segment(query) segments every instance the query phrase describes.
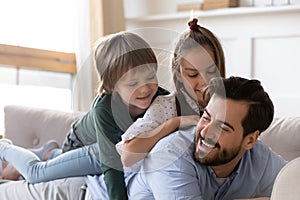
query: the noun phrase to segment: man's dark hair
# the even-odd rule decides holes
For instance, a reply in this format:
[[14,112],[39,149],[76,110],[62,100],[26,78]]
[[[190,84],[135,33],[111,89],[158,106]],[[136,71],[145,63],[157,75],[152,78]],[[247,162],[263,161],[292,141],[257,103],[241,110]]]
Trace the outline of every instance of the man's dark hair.
[[218,77],[211,79],[208,88],[211,97],[214,93],[223,98],[228,98],[233,100],[242,101],[249,103],[249,109],[247,114],[242,121],[242,125],[244,129],[244,137],[250,133],[259,129],[260,133],[267,129],[271,123],[273,119],[274,113],[274,107],[272,102],[268,94],[267,94],[262,86],[260,81],[253,79],[247,79],[239,77],[235,77],[223,78]]

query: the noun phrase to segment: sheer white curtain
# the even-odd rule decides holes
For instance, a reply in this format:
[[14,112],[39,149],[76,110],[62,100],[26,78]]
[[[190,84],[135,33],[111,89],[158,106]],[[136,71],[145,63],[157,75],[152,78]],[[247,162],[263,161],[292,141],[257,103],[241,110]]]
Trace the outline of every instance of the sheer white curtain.
[[92,76],[93,72],[93,68],[92,63],[91,56],[90,27],[90,6],[89,1],[83,0],[77,0],[77,13],[75,21],[77,21],[75,41],[75,49],[77,68],[77,73],[75,78],[74,76],[73,93],[73,110],[78,111],[88,111],[89,107],[94,96],[94,81]]
[[98,82],[98,76],[93,65],[93,57],[92,52],[95,42],[102,36],[120,31],[125,30],[125,25],[123,5],[123,0],[77,0],[78,4],[78,32],[76,46],[76,57],[78,69],[78,73],[74,81],[73,96],[73,110],[86,111],[90,108],[91,102],[95,95]]

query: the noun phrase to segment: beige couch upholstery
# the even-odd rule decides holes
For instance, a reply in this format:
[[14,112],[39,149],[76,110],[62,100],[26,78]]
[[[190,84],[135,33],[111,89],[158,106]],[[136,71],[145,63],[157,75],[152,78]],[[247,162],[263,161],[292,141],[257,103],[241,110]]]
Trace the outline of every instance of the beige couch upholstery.
[[[14,144],[27,148],[36,148],[41,146],[49,140],[56,139],[61,146],[66,136],[66,135],[69,130],[72,123],[82,115],[82,113],[77,113],[65,112],[54,110],[29,107],[13,105],[9,105],[4,108],[5,131],[4,136],[12,140]],[[35,199],[46,200],[53,199],[86,200],[90,199],[88,195],[84,195],[85,191],[83,187],[85,182],[83,177],[72,177],[74,178],[69,178],[52,181],[44,183],[39,183],[32,185],[28,185],[24,182],[13,182],[2,185],[0,185],[0,199],[7,199],[11,200],[20,199]]]
[[72,124],[81,114],[77,114],[47,109],[29,107],[14,105],[5,106],[4,110],[5,118],[4,116],[5,124],[5,137],[10,139],[17,145],[27,148],[36,148],[42,146],[46,142],[52,139],[57,140],[60,145],[62,144]]
[[289,161],[300,156],[300,117],[296,117],[294,118],[282,118],[274,119],[272,123],[268,129],[263,133],[261,134],[260,139],[269,146],[276,152],[282,156],[284,158]]
[[300,181],[300,157],[299,157],[295,159],[294,159],[287,164],[280,172],[277,177],[275,181],[272,193],[272,197],[271,200],[299,200],[300,198],[300,193],[299,189]]
[[260,137],[261,140],[267,144],[276,152],[290,162],[282,169],[276,178],[271,196],[271,200],[296,200],[300,199],[300,192],[299,188],[300,182],[300,117],[296,117],[294,118],[287,118],[275,119],[272,123],[268,130],[265,131]]
[[[16,144],[28,148],[39,147],[47,141],[51,139],[55,139],[61,143],[62,143],[69,129],[72,122],[80,116],[80,114],[76,114],[50,110],[19,106],[11,105],[5,107],[4,111],[5,113],[5,137],[9,138]],[[300,156],[300,117],[294,118],[284,118],[274,119],[274,120],[268,130],[261,134],[260,139],[267,144],[276,152],[288,161],[292,160]],[[297,173],[299,184],[300,165],[299,161],[293,165],[294,169],[289,173]],[[288,179],[281,178],[275,183],[276,187],[280,188],[282,183],[286,189]],[[284,200],[292,199],[295,194],[291,194],[291,196],[285,196]],[[300,192],[297,188],[293,190],[298,193],[298,197],[300,196]],[[293,191],[292,187],[298,187],[298,184],[289,186]],[[285,172],[280,175],[284,176]],[[281,182],[282,179],[286,181]]]

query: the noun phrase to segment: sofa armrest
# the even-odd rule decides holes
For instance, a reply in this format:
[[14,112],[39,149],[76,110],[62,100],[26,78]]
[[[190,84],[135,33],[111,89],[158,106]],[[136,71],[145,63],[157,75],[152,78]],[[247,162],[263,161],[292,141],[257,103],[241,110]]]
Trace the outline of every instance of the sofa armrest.
[[300,193],[299,189],[300,179],[300,175],[299,171],[300,165],[300,157],[298,157],[287,163],[285,167],[283,167],[277,176],[275,181],[274,184],[272,192],[271,197],[272,200],[283,200],[281,199],[290,200],[295,200],[299,199]]
[[4,112],[5,116],[4,119],[5,129],[4,136],[10,139],[17,145],[27,148],[37,148],[41,146],[49,140],[53,139],[57,141],[61,146],[71,125],[80,115],[69,112],[65,112],[54,110],[38,108],[15,105],[8,105],[4,107]]

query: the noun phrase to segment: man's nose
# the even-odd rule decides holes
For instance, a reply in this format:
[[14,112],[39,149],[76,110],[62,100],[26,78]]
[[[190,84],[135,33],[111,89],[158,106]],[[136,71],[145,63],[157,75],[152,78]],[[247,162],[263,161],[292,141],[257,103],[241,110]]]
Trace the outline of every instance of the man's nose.
[[201,132],[200,133],[203,138],[205,138],[209,130],[210,126],[209,122],[208,124],[203,125],[202,128]]
[[217,142],[219,138],[221,132],[214,126],[212,122],[211,122],[207,124],[206,125],[203,129],[202,128],[201,135],[204,138],[209,138],[214,141]]

